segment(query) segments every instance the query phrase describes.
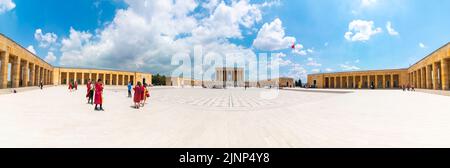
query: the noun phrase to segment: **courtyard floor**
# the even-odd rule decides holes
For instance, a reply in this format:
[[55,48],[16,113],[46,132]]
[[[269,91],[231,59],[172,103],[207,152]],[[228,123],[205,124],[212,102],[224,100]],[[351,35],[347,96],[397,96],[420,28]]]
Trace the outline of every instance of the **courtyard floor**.
[[398,90],[355,90],[350,93],[337,90],[328,91],[282,90],[276,92],[265,89],[211,89],[189,88],[180,89],[168,88],[152,88],[150,100],[146,106],[138,110],[133,108],[132,99],[128,98],[125,88],[112,87],[105,90],[104,97],[104,112],[94,111],[92,105],[86,104],[84,86],[76,92],[69,92],[64,85],[36,90],[23,91],[16,94],[0,94],[0,147],[264,147],[440,147],[450,147],[450,97],[418,92],[405,92]]

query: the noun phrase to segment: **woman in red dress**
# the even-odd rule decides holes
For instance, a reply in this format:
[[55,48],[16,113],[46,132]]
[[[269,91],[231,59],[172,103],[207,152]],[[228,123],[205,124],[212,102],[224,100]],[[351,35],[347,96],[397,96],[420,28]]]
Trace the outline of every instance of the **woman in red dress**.
[[139,109],[142,95],[141,84],[139,81],[136,86],[133,88],[134,92],[134,99],[133,97],[134,104],[136,109]]
[[[102,105],[103,97],[102,99],[103,90],[103,86],[102,79],[98,79],[98,81],[95,85],[95,99],[94,97],[95,110],[105,111],[104,110],[104,108],[103,110]],[[100,107],[99,109],[97,106],[98,104]]]
[[69,89],[68,87],[69,91],[72,91],[73,86],[72,88],[72,82],[69,82]]

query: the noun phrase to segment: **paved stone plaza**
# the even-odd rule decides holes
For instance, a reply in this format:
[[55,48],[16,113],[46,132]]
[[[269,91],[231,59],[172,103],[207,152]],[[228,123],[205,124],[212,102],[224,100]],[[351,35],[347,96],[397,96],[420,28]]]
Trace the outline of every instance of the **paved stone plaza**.
[[126,90],[122,88],[107,88],[105,92],[105,112],[94,111],[93,106],[86,104],[84,87],[75,92],[69,92],[66,87],[61,86],[35,90],[0,95],[2,110],[0,114],[0,147],[450,147],[450,97],[418,92],[403,92],[399,90],[354,90],[352,93],[322,90],[318,92],[314,90],[280,90],[277,97],[273,99],[265,99],[271,96],[269,89],[211,89],[189,88],[180,89],[168,88],[152,88],[150,101],[144,108],[137,110],[132,108],[132,100],[126,97]]

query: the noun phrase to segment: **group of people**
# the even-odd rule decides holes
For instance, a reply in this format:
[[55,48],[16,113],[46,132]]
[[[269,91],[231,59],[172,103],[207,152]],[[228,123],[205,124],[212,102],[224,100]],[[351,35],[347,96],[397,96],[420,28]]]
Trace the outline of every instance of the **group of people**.
[[407,84],[409,85],[404,86],[406,85],[402,85],[403,92],[404,91],[415,91],[415,86],[413,85]]
[[[87,91],[86,95],[87,103],[93,105],[95,105],[94,110],[99,111],[104,111],[103,106],[103,93],[104,85],[102,81],[102,79],[98,79],[95,83],[89,79],[86,85]],[[132,88],[134,91],[134,98],[133,96],[134,107],[137,109],[144,106],[148,97],[150,97],[150,94],[148,89],[147,88],[148,85],[146,83],[142,84],[141,82],[138,82],[136,86],[133,89],[132,86],[132,82],[129,82],[127,88],[128,86],[128,97],[130,98],[132,97],[131,90]],[[69,84],[69,90],[75,89],[76,91],[77,87],[77,83],[75,81],[73,84]]]
[[69,91],[77,90],[78,84],[78,82],[76,81],[72,82],[69,82],[69,89],[68,87]]
[[98,79],[96,83],[95,84],[89,79],[86,85],[87,86],[87,90],[86,99],[87,97],[88,104],[95,104],[95,106],[94,110],[99,111],[104,111],[103,106],[102,108],[103,100],[103,91],[104,87],[103,84],[102,79]]
[[[134,107],[137,109],[141,108],[139,107],[144,107],[145,104],[148,97],[150,97],[150,94],[148,88],[147,90],[147,85],[146,83],[142,84],[140,83],[142,82],[138,82],[136,86],[133,88],[134,92],[134,97],[133,99],[134,103]],[[128,89],[128,94],[130,98],[131,96],[131,85],[129,82]]]

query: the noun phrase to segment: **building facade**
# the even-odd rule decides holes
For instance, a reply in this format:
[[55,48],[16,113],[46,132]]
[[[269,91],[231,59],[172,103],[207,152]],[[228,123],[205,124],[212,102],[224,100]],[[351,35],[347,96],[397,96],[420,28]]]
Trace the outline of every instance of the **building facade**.
[[308,75],[308,86],[316,88],[336,88],[349,89],[366,88],[393,89],[408,85],[423,89],[445,90],[449,90],[450,80],[449,82],[450,44],[450,42],[443,46],[408,68],[402,69],[378,70],[344,72],[312,74]]
[[152,77],[150,73],[113,70],[82,68],[72,68],[56,67],[48,63],[7,37],[0,33],[0,89],[9,88],[14,88],[32,86],[38,86],[41,81],[45,85],[64,85],[76,81],[80,84],[85,84],[88,79],[94,80],[101,79],[103,80],[105,85],[125,85],[129,82],[141,81],[144,82],[151,83]]

